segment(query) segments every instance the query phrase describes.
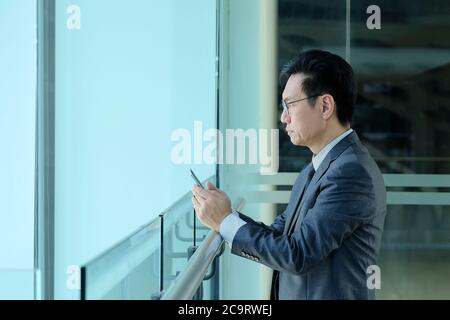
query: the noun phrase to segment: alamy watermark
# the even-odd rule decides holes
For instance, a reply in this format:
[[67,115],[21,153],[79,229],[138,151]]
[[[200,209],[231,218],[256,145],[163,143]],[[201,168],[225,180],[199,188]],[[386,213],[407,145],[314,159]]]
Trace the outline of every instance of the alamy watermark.
[[81,288],[81,270],[80,266],[76,265],[69,265],[67,268],[66,272],[67,276],[66,281],[66,285],[67,289],[72,290],[80,290]]
[[[67,19],[66,26],[68,30],[81,30],[81,6],[72,4],[67,6],[66,11],[67,15],[68,15]],[[366,25],[369,30],[381,30],[381,10],[378,5],[372,4],[367,7],[366,12],[368,14],[370,14],[366,22]]]
[[80,6],[76,5],[69,5],[66,10],[66,12],[68,15],[66,23],[66,26],[68,30],[80,30],[81,28],[81,10]]
[[377,5],[371,5],[367,8],[366,13],[370,15],[366,21],[366,25],[369,30],[380,30],[381,28],[381,10],[379,6]]
[[179,128],[173,131],[171,135],[171,141],[176,143],[172,146],[171,155],[171,160],[175,165],[208,164],[235,164],[242,165],[246,164],[255,165],[259,165],[261,175],[277,174],[279,166],[279,129],[226,129],[224,133],[217,129],[208,129],[204,132],[203,122],[195,120],[193,132],[185,128]]
[[381,289],[381,270],[379,266],[377,265],[371,265],[367,267],[366,272],[369,276],[368,277],[366,283],[368,289],[372,290],[376,289],[379,290]]

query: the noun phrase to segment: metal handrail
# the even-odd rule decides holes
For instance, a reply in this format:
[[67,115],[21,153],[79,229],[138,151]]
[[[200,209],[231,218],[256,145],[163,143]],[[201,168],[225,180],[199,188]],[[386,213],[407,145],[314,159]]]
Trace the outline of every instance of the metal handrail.
[[[162,296],[160,300],[188,300],[192,299],[203,281],[206,273],[209,267],[221,250],[224,241],[220,234],[215,231],[211,231],[206,239],[193,254],[186,267],[177,277],[172,283],[172,284]],[[245,202],[242,198],[237,201],[237,206],[234,206],[235,210],[239,210],[244,206]]]

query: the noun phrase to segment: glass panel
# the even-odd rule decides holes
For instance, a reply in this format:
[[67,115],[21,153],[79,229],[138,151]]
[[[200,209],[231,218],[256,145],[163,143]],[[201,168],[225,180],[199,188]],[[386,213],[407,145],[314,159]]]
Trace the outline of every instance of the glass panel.
[[389,205],[387,213],[382,246],[378,262],[381,270],[381,290],[377,291],[377,299],[450,299],[450,294],[450,246],[450,206],[419,206],[405,205],[399,206]]
[[449,121],[450,107],[450,39],[447,34],[450,27],[450,2],[441,0],[423,1],[417,0],[411,1],[407,0],[395,1],[382,0],[377,3],[381,10],[381,30],[369,30],[366,25],[367,17],[366,8],[373,3],[367,0],[351,2],[351,63],[355,71],[358,82],[359,95],[355,115],[354,127],[369,150],[379,164],[384,173],[450,173],[450,146],[447,141],[450,131]]
[[184,197],[172,207],[164,213],[163,217],[164,221],[164,235],[163,239],[164,243],[164,253],[163,257],[164,275],[164,281],[163,288],[167,289],[178,274],[180,272],[184,270],[188,259],[188,250],[192,249],[194,243],[193,238],[194,230],[188,226],[187,221],[193,218],[191,194],[188,194]]
[[148,226],[143,228],[130,237],[118,244],[87,264],[82,269],[82,291],[86,299],[92,300],[103,299],[136,299],[145,300],[158,298],[160,283],[160,220],[158,219]]
[[388,201],[402,205],[389,205],[383,237],[383,245],[379,259],[382,275],[382,288],[377,298],[398,299],[417,299],[450,298],[448,281],[450,266],[450,209],[449,204],[448,177],[444,176],[450,171],[450,149],[447,142],[449,133],[448,118],[450,103],[450,41],[448,35],[450,24],[450,2],[440,0],[424,1],[377,1],[381,14],[381,30],[369,30],[366,25],[368,17],[366,10],[372,1],[352,1],[351,12],[351,63],[355,71],[359,91],[353,127],[385,173],[400,173],[404,175],[387,175]]
[[36,27],[37,5],[35,0],[0,0],[0,136],[0,299],[34,299],[34,244],[35,168],[36,96],[37,53]]
[[159,263],[160,259],[160,248],[155,251],[146,259],[132,272],[131,272],[107,293],[102,299],[109,300],[159,300],[159,281],[160,275],[159,271],[160,267]]
[[[56,5],[56,43],[55,187],[55,297],[62,299],[76,298],[79,293],[66,287],[68,267],[85,263],[156,216],[189,191],[192,184],[188,170],[191,165],[198,175],[205,177],[215,173],[215,164],[208,165],[198,159],[194,146],[201,148],[203,132],[216,126],[216,2],[208,0],[191,1],[177,0],[135,0],[131,1],[83,0],[57,0]],[[195,120],[204,121],[195,127]]]

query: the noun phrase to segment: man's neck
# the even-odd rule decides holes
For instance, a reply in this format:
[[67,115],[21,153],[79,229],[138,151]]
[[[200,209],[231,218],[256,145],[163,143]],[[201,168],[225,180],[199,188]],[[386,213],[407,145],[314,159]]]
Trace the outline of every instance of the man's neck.
[[350,129],[350,125],[346,125],[348,126],[336,126],[333,130],[329,130],[325,132],[323,136],[322,135],[314,145],[310,146],[310,150],[312,151],[314,155],[316,155],[326,146],[335,139],[345,132]]

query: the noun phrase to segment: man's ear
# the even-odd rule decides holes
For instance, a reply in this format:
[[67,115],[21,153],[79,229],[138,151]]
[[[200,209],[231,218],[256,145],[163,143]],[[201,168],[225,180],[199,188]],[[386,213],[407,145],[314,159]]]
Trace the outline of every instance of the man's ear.
[[322,118],[326,120],[330,119],[334,112],[335,112],[336,106],[335,101],[332,95],[328,94],[323,94],[325,95],[321,96],[322,106],[321,110],[322,114]]

